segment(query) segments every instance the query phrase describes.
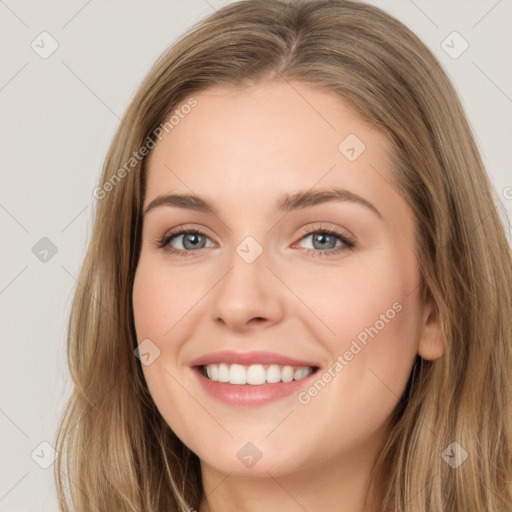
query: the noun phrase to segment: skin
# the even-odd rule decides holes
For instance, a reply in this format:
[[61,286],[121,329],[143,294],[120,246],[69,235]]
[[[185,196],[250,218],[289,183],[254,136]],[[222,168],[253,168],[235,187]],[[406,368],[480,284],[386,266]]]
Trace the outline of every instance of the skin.
[[[414,217],[393,184],[389,142],[384,135],[361,119],[342,99],[329,92],[297,82],[272,81],[247,88],[214,87],[194,96],[199,104],[156,144],[149,157],[144,209],[161,193],[197,194],[216,206],[218,215],[167,206],[156,207],[145,214],[141,254],[132,291],[137,341],[148,338],[160,349],[160,355],[142,370],[153,398],[164,419],[184,444],[200,457],[205,492],[199,511],[361,511],[363,496],[372,462],[389,432],[389,418],[405,388],[416,353],[429,360],[441,357],[444,351],[435,305],[421,302],[418,285],[420,276],[414,249]],[[396,302],[403,307],[306,406],[298,402],[296,394],[259,407],[236,407],[219,402],[203,391],[189,365],[192,360],[209,352],[226,349],[238,351],[264,350],[314,362],[324,371],[349,349],[357,335],[374,324]],[[347,189],[372,203],[383,218],[356,202],[332,201],[285,214],[276,212],[273,205],[282,194],[331,187]],[[171,242],[172,248],[192,251],[184,258],[155,245],[166,233],[183,224],[204,231],[207,237],[197,250],[179,235]],[[334,252],[343,242],[320,245],[302,230],[328,226],[357,242],[354,249],[320,256],[311,254],[326,249]],[[350,134],[355,134],[367,147],[356,160],[350,162],[337,147]],[[246,236],[252,236],[264,251],[249,265],[235,250]],[[249,441],[263,454],[260,460],[250,468],[241,463],[236,453]]]

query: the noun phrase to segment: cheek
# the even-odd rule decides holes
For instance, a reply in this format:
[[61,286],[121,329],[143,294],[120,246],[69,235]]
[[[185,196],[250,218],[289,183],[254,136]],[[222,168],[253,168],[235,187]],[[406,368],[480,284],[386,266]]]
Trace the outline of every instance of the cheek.
[[[359,261],[351,268],[346,268],[330,279],[315,282],[315,287],[308,286],[305,281],[300,293],[307,293],[308,305],[322,321],[314,323],[315,336],[328,350],[333,359],[327,364],[331,374],[325,376],[330,401],[340,399],[347,404],[352,404],[354,417],[361,417],[371,410],[391,410],[401,395],[408,379],[418,346],[419,296],[417,285],[418,276],[414,264],[402,265],[395,256],[381,254],[379,258],[373,256],[371,265]],[[312,396],[305,396],[303,400],[316,399]]]
[[302,417],[313,431],[322,432],[323,438],[331,440],[330,448],[335,451],[344,449],[369,439],[385,425],[403,393],[408,380],[417,349],[417,311],[413,296],[393,288],[384,293],[374,294],[369,301],[361,289],[346,305],[335,324],[336,336],[322,336],[332,355],[332,361],[313,384],[297,397],[300,404],[296,420]]
[[[393,340],[398,341],[398,332],[408,332],[415,323],[417,312],[417,270],[413,264],[402,264],[400,254],[389,251],[374,251],[363,256],[352,258],[338,267],[320,268],[313,274],[305,272],[297,280],[297,273],[288,273],[285,277],[297,296],[301,298],[313,315],[304,314],[302,319],[313,318],[309,326],[314,326],[316,338],[328,346],[330,353],[337,354],[349,349],[352,340],[358,339],[363,345],[377,335],[393,344]],[[382,340],[381,346],[388,344]]]
[[148,264],[141,258],[135,276],[132,294],[135,325],[138,341],[148,336],[162,339],[178,318],[185,313],[180,311],[185,305],[183,283],[169,277],[169,273],[155,265]]
[[134,281],[132,294],[135,328],[139,345],[149,339],[154,345],[149,345],[150,361],[145,363],[141,360],[143,374],[154,403],[164,419],[183,442],[189,446],[194,446],[193,425],[181,418],[195,418],[201,413],[194,408],[194,403],[183,387],[177,382],[184,382],[184,376],[177,368],[177,360],[180,344],[175,342],[177,330],[181,327],[181,323],[173,334],[168,333],[184,314],[181,310],[186,306],[182,298],[184,292],[182,283],[166,276],[165,270],[148,261],[141,255]]

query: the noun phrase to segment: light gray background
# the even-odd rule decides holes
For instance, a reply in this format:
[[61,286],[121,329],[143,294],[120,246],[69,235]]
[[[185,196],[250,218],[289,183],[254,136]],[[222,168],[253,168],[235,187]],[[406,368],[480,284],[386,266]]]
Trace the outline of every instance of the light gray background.
[[[66,364],[65,337],[71,299],[90,232],[94,190],[112,137],[126,106],[155,59],[191,25],[228,2],[199,0],[184,2],[173,1],[69,0],[37,2],[26,0],[0,0],[1,67],[0,88],[2,149],[1,154],[0,224],[2,232],[0,272],[0,298],[2,339],[0,424],[1,434],[0,511],[57,511],[52,466],[44,470],[39,464],[51,463],[51,448],[41,442],[53,444],[59,415],[71,388]],[[403,21],[429,45],[454,81],[468,115],[491,178],[509,217],[512,218],[512,133],[511,0],[431,1],[424,0],[372,1]],[[45,30],[58,42],[58,49],[46,59],[41,58],[30,45]],[[455,30],[469,43],[469,48],[455,60],[440,45]],[[58,252],[44,263],[33,254],[32,247],[44,236],[56,245]],[[446,43],[460,50],[460,41],[449,39]]]

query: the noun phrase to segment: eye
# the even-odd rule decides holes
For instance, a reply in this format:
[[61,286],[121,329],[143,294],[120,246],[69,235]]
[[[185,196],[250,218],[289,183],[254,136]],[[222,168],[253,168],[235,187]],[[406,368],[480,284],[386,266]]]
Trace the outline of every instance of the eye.
[[[197,229],[184,229],[178,228],[177,230],[167,234],[159,241],[157,245],[168,252],[180,255],[186,256],[191,252],[193,252],[197,249],[205,248],[206,239],[209,239],[205,233]],[[173,247],[171,243],[181,238],[180,242],[183,247],[183,249]]]
[[[314,257],[331,255],[339,253],[346,250],[353,250],[356,246],[355,242],[348,235],[340,233],[336,229],[329,227],[316,226],[307,228],[303,233],[301,241],[310,238],[314,249],[306,249],[306,254]],[[337,244],[338,239],[341,243]]]

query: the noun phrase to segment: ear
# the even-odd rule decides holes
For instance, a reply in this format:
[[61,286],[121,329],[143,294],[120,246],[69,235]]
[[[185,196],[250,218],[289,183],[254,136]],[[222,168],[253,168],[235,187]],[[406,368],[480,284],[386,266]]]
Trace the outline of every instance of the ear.
[[437,305],[431,295],[429,298],[425,304],[423,312],[422,325],[420,326],[421,332],[418,347],[418,353],[423,359],[430,360],[441,358],[445,351],[445,345],[442,334],[441,327],[440,318]]

